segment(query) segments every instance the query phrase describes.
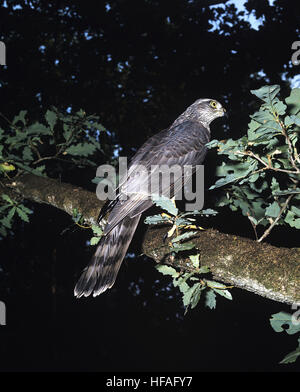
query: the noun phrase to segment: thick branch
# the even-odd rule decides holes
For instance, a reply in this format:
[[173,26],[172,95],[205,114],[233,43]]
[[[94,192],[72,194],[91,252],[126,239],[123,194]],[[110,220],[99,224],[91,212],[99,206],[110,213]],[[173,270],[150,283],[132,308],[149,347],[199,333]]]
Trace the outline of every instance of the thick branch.
[[[192,240],[196,245],[197,252],[200,254],[200,263],[209,267],[214,275],[215,279],[232,284],[237,287],[250,291],[267,298],[286,303],[300,303],[300,248],[280,248],[272,246],[266,243],[260,243],[249,239],[222,233],[212,229],[201,231],[197,237]],[[168,264],[180,267],[184,269],[189,262],[187,270],[191,270],[190,264],[188,258],[178,261],[174,261],[167,255],[170,251],[167,245],[162,246],[162,239],[168,229],[165,228],[152,228],[148,230],[143,243],[143,250],[146,255],[152,258],[157,262],[163,261]]]
[[[209,266],[215,278],[224,282],[229,283],[268,298],[281,302],[290,303],[300,303],[300,248],[278,248],[265,243],[261,243],[248,239],[232,235],[224,234],[212,229],[201,231],[197,237],[192,240],[196,245],[197,250],[200,254],[201,264]],[[99,210],[103,203],[97,199],[95,194],[81,188],[50,179],[27,174],[0,188],[0,193],[8,193],[12,196],[17,195],[36,202],[51,205],[64,211],[71,215],[75,207],[89,223],[95,223]],[[147,230],[142,246],[143,252],[157,262],[163,262],[174,265],[186,270],[192,270],[188,259],[181,259],[173,261],[169,256],[170,249],[162,240],[168,228],[164,227],[160,228],[155,227]]]
[[3,193],[9,194],[12,198],[20,196],[25,199],[31,200],[41,204],[48,204],[68,213],[69,215],[73,215],[73,210],[77,209],[83,216],[88,223],[95,224],[100,209],[104,203],[97,198],[95,193],[87,191],[79,187],[64,183],[46,177],[42,177],[30,174],[25,174],[10,181],[6,181],[2,186],[0,184],[0,195]]

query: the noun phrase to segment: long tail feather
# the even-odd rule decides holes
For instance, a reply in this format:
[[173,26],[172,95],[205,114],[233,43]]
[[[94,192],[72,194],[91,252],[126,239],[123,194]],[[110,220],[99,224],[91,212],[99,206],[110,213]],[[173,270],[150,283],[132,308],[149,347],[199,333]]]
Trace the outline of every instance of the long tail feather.
[[119,270],[135,231],[141,215],[139,215],[133,218],[126,217],[106,235],[102,237],[96,251],[89,264],[83,271],[74,289],[74,294],[77,298],[84,296],[86,297],[93,293],[94,298],[113,286]]

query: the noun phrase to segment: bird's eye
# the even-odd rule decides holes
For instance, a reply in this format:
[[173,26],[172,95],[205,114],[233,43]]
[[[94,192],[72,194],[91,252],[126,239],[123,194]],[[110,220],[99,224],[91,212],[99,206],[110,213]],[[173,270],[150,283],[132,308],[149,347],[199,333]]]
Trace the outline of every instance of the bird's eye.
[[210,106],[215,109],[217,108],[217,104],[216,101],[210,101]]

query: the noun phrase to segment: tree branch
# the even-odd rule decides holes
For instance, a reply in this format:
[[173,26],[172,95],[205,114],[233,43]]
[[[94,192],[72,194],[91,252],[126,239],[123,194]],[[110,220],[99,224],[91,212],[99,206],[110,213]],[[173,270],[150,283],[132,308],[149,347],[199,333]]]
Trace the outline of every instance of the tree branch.
[[10,181],[6,180],[0,184],[0,196],[4,193],[8,194],[11,197],[20,197],[42,204],[47,204],[55,207],[67,213],[72,216],[74,209],[77,209],[79,213],[81,213],[86,221],[91,224],[96,224],[97,217],[100,209],[104,203],[97,198],[95,193],[87,191],[79,187],[61,182],[47,177],[43,177],[30,174],[24,174],[24,175],[14,178]]
[[[214,278],[273,300],[290,304],[300,302],[300,248],[280,248],[233,235],[224,234],[212,229],[202,231],[192,241],[196,244],[196,248],[200,256],[201,265],[207,265],[211,270]],[[91,225],[95,223],[100,209],[104,203],[96,198],[96,194],[75,186],[44,177],[39,177],[31,174],[27,174],[0,185],[0,194],[5,193],[13,197],[20,197],[40,203],[51,205],[71,215],[75,207]],[[183,258],[174,260],[169,257],[170,249],[167,244],[163,244],[163,238],[167,231],[168,227],[151,227],[146,233],[142,246],[143,253],[157,262],[163,262],[191,272],[190,260]]]
[[224,4],[228,2],[230,0],[203,0],[200,2],[202,6],[211,6],[220,4]]

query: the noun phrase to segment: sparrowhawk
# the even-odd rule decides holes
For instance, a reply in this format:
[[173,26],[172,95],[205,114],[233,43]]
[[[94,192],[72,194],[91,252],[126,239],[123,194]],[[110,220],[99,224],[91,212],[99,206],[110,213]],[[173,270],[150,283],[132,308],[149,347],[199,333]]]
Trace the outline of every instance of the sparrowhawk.
[[[89,264],[83,271],[76,285],[74,292],[76,297],[93,295],[97,296],[113,286],[123,259],[134,234],[142,213],[153,205],[151,195],[140,192],[141,185],[148,181],[151,174],[151,165],[178,165],[182,168],[186,165],[190,165],[194,168],[202,163],[205,157],[207,150],[206,144],[210,141],[210,124],[215,118],[224,116],[225,110],[218,101],[211,99],[199,99],[190,106],[166,129],[149,138],[133,157],[129,166],[127,175],[119,185],[118,193],[115,199],[106,203],[100,216],[103,216],[110,212],[108,220],[96,251]],[[169,183],[165,186],[169,189],[164,189],[164,184],[160,185],[161,189],[150,190],[172,198],[180,186],[191,178],[185,177],[181,183]],[[139,164],[149,170],[148,175],[142,175],[135,169]],[[125,192],[128,197],[121,197]]]

